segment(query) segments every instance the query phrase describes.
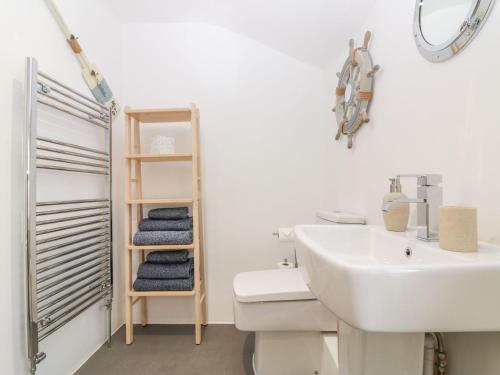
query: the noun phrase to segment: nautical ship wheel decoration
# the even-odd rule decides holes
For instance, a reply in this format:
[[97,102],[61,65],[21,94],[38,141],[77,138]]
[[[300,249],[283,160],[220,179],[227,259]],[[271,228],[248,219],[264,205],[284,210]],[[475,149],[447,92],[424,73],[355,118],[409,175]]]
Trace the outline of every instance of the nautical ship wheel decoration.
[[361,125],[369,121],[368,113],[369,107],[373,94],[373,79],[376,72],[381,68],[378,64],[374,66],[368,49],[368,45],[371,38],[371,31],[366,31],[362,47],[354,48],[354,39],[349,40],[349,56],[345,62],[341,72],[336,74],[339,80],[336,89],[336,105],[333,110],[336,114],[336,119],[338,126],[338,131],[335,139],[339,141],[342,135],[348,136],[348,148],[351,149],[353,144],[353,136],[359,129]]

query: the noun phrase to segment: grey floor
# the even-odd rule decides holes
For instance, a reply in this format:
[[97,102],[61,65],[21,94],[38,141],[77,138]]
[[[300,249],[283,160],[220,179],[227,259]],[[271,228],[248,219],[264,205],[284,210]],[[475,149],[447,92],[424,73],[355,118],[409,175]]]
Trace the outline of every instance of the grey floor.
[[238,331],[233,325],[210,325],[204,328],[202,344],[198,346],[194,344],[194,329],[192,325],[150,325],[146,327],[134,326],[134,342],[131,346],[125,344],[125,331],[123,326],[114,336],[111,349],[103,345],[76,373],[76,375],[199,375],[253,375],[251,360],[253,351],[254,341],[253,334]]

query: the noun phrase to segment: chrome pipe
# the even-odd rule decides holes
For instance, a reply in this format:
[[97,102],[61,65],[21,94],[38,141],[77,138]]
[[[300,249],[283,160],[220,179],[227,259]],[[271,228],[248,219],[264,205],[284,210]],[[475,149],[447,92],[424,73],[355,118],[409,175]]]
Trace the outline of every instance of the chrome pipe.
[[45,239],[41,239],[36,241],[36,244],[39,245],[64,239],[69,238],[80,235],[93,232],[104,229],[108,229],[109,228],[109,224],[107,225],[94,227],[79,231],[65,234],[46,238]]
[[112,139],[113,119],[112,110],[113,109],[109,108],[109,131],[104,133],[106,138],[107,136],[107,140],[109,155],[109,159],[108,163],[109,167],[108,186],[109,212],[110,210],[109,223],[109,232],[110,232],[109,236],[110,244],[109,242],[110,254],[109,264],[110,274],[110,295],[108,305],[108,346],[112,345],[111,344],[111,328],[112,320],[111,322],[112,313],[111,315],[113,297],[114,291],[114,287],[113,282],[114,278],[113,259],[114,261],[113,252],[113,205],[113,144]]
[[[82,105],[89,109],[90,109],[96,112],[101,115],[103,113],[101,109],[95,108],[95,107],[80,99],[71,95],[60,89],[47,83],[38,81],[38,83],[44,91],[44,87],[49,89],[49,92],[52,91],[76,102],[77,103]],[[109,119],[108,121],[105,122],[109,122]]]
[[107,314],[107,347],[111,349],[112,329],[112,311],[113,291],[113,287],[114,286],[110,285],[110,294],[109,298],[106,302]]
[[56,245],[51,246],[46,248],[40,249],[36,251],[36,254],[39,255],[56,250],[69,246],[81,243],[89,240],[96,239],[97,239],[104,236],[108,236],[110,232],[106,231],[99,234],[89,236],[75,240]]
[[76,306],[81,308],[75,310],[73,314],[67,316],[67,318],[57,325],[42,333],[39,338],[39,341],[41,341],[56,331],[77,316],[88,309],[105,296],[108,292],[107,291],[94,298],[89,302],[85,304],[83,303],[79,305]]
[[107,253],[108,248],[104,247],[96,249],[92,249],[88,251],[66,259],[60,261],[41,268],[37,268],[37,275],[39,275],[46,272],[59,267],[65,264],[67,264],[86,257],[87,256],[98,253],[100,257],[101,256]]
[[46,225],[64,222],[77,220],[102,216],[109,216],[109,214],[105,212],[104,213],[90,214],[83,215],[79,215],[61,218],[47,220],[37,221],[36,223],[37,227]]
[[52,108],[64,113],[68,114],[72,116],[83,120],[87,122],[105,129],[108,130],[108,126],[97,122],[92,119],[78,114],[66,109],[38,98],[37,102],[45,105]]
[[52,147],[40,145],[38,145],[36,150],[51,152],[56,153],[73,156],[89,159],[107,162],[109,162],[109,158],[85,154],[77,152],[65,150],[60,149]]
[[36,269],[36,257],[34,253],[36,246],[35,240],[36,224],[36,163],[37,112],[36,89],[38,66],[36,59],[32,58],[26,58],[25,109],[25,135],[26,145],[24,151],[24,158],[26,162],[25,179],[25,219],[26,235],[24,239],[24,244],[26,260],[26,276],[27,290],[26,294],[27,354],[30,360],[30,373],[35,373],[39,357],[39,340],[37,322],[38,319],[36,305],[36,301],[37,287],[35,279],[30,275],[35,275]]
[[87,115],[90,119],[99,120],[97,121],[102,121],[105,123],[102,125],[108,124],[108,121],[102,117],[103,115],[100,111],[97,115],[84,109],[80,107],[74,105],[69,102],[66,101],[43,91],[43,89],[38,89],[38,94],[55,101],[56,102],[78,111],[82,113]]
[[86,297],[73,306],[70,304],[65,304],[65,308],[71,307],[66,310],[59,310],[59,314],[53,317],[49,315],[44,317],[44,319],[38,319],[39,332],[43,332],[45,330],[50,328],[50,326],[58,322],[68,314],[74,311],[87,302],[94,299],[94,297],[98,296],[102,297],[109,291],[106,289],[104,290],[100,290],[94,291],[91,295]]
[[[40,297],[38,297],[37,302],[40,303],[45,301],[55,296],[64,291],[66,291],[70,288],[88,279],[88,275],[85,275],[75,280],[70,283],[65,284],[57,289]],[[97,276],[90,280],[96,281],[103,278],[105,275],[108,279],[110,275],[107,268],[102,268],[97,272]],[[50,300],[47,304],[51,304]]]
[[[80,285],[79,285],[78,289],[71,290],[55,299],[48,302],[38,308],[38,312],[39,314],[47,310],[49,310],[59,303],[72,296],[77,290],[88,289],[84,293],[88,293],[91,289],[92,290],[97,286],[101,286],[106,283],[109,279],[95,278],[85,283]],[[54,310],[49,313],[54,313]]]
[[[80,292],[72,295],[66,295],[66,297],[72,297],[63,304],[57,307],[55,306],[60,302],[64,301],[64,298],[60,297],[56,300],[52,301],[44,307],[45,311],[51,307],[53,308],[47,312],[43,315],[39,316],[39,321],[43,320],[50,317],[52,315],[57,314],[62,311],[69,306],[83,297],[91,293],[97,291],[102,292],[102,284],[98,283],[94,283],[94,284]],[[40,313],[40,309],[38,312]]]
[[[76,269],[89,263],[93,261],[100,260],[106,260],[110,257],[109,256],[108,254],[104,253],[91,258],[89,258],[83,261],[57,271],[45,276],[37,278],[37,283],[40,284],[50,280],[54,278],[55,277],[62,275],[74,269]],[[81,270],[77,270],[78,274],[82,272]],[[98,265],[100,263],[95,263],[94,266]],[[60,279],[55,281],[60,282]]]
[[[89,301],[93,300],[97,300],[101,298],[105,295],[106,291],[95,291],[91,295],[81,300],[77,304],[62,312],[58,315],[52,318],[50,315],[38,320],[38,328],[39,334],[48,329],[67,315],[76,310],[80,307],[84,305]],[[97,296],[101,297],[96,299]],[[65,306],[66,308],[69,306]]]
[[109,156],[109,153],[104,151],[75,144],[61,141],[49,138],[37,136],[37,141],[40,141],[53,144],[64,146],[69,148],[73,148],[98,154]]
[[108,172],[97,171],[93,170],[77,168],[59,167],[52,166],[40,164],[37,164],[36,168],[41,169],[56,170],[60,171],[75,172],[83,173],[96,174],[108,175]]
[[93,104],[98,106],[104,110],[109,110],[109,108],[104,105],[85,95],[73,89],[53,78],[44,72],[38,71],[38,76],[39,76],[51,82],[80,97],[84,99]]
[[37,154],[37,160],[44,160],[57,162],[61,163],[72,164],[87,166],[99,168],[108,169],[108,166],[106,165],[96,163],[92,163],[80,161],[69,159],[59,158],[53,157]]
[[[39,266],[42,264],[62,257],[68,255],[87,249],[92,248],[90,247],[98,245],[107,244],[99,249],[105,249],[109,249],[109,240],[110,239],[106,238],[101,240],[85,245],[69,250],[50,256],[45,257],[37,260],[36,264]],[[94,250],[98,250],[98,249],[94,249]]]
[[90,300],[97,296],[103,296],[106,294],[107,290],[103,290],[105,291],[96,291],[86,298],[82,300],[77,304],[73,306],[67,310],[58,315],[53,318],[49,318],[51,319],[44,325],[41,325],[43,324],[43,320],[41,319],[38,320],[39,325],[39,332],[48,329],[52,324],[56,323],[66,315],[77,309],[79,307],[83,305]]
[[77,228],[89,225],[101,223],[110,221],[107,219],[101,219],[99,220],[95,220],[87,222],[78,223],[69,225],[42,230],[37,230],[36,235],[43,235],[56,232]]
[[74,200],[54,201],[50,201],[38,202],[36,203],[37,207],[46,206],[62,205],[73,204],[91,203],[104,202],[109,202],[109,199],[103,198],[101,199],[88,199]]
[[110,206],[106,204],[104,205],[85,207],[79,207],[63,209],[55,210],[36,211],[36,216],[42,216],[60,214],[74,212],[93,210],[110,208],[108,207]]

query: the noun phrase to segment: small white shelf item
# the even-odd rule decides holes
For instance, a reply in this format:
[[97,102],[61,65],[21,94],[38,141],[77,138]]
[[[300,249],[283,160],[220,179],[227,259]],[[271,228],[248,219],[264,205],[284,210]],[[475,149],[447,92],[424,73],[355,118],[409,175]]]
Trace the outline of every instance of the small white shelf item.
[[150,150],[150,154],[175,154],[175,138],[161,135],[155,135],[151,141]]

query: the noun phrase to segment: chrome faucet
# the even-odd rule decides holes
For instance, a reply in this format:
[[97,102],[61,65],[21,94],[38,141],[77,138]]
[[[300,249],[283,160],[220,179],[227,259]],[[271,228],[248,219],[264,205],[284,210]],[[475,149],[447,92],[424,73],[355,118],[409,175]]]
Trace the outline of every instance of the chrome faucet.
[[417,222],[419,227],[416,238],[425,241],[439,241],[438,230],[438,207],[442,205],[443,197],[441,184],[442,182],[442,176],[437,174],[403,174],[396,177],[401,178],[412,177],[417,179],[417,198],[400,198],[384,202],[381,211],[388,212],[391,207],[399,203],[415,203],[418,205],[417,214]]

